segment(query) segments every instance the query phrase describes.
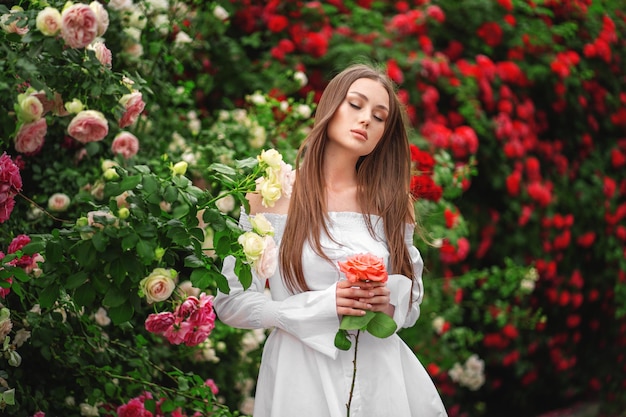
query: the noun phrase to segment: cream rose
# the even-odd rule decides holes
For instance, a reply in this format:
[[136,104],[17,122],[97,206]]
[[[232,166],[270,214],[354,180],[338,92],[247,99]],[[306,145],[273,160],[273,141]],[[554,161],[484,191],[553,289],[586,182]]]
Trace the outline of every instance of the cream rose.
[[72,48],[83,48],[90,44],[97,36],[98,32],[98,22],[95,12],[86,4],[77,3],[63,10],[61,15],[62,19],[62,23],[61,34],[66,44]]
[[256,186],[256,191],[260,191],[262,198],[262,205],[265,207],[272,207],[276,204],[274,203],[279,200],[282,194],[281,186],[278,182],[269,180],[263,177],[257,179]]
[[164,301],[170,297],[175,288],[178,275],[177,271],[171,269],[159,268],[155,268],[152,273],[140,281],[139,286],[139,294],[141,297],[145,296],[146,300],[149,304]]
[[27,96],[19,95],[18,100],[17,112],[19,119],[27,123],[35,121],[41,118],[44,112],[44,108],[42,103],[37,96],[33,95],[25,95]]
[[260,235],[264,236],[267,235],[274,235],[274,229],[272,225],[263,214],[258,214],[250,218],[250,222],[252,226],[254,231]]
[[102,140],[108,133],[108,122],[103,113],[93,110],[83,110],[74,117],[70,123],[67,130],[69,135],[80,142],[83,143],[98,141]]
[[96,57],[101,64],[107,68],[111,68],[112,64],[112,54],[111,52],[102,41],[95,41],[86,48],[93,51],[94,51]]
[[59,212],[63,212],[67,210],[70,204],[70,197],[63,193],[55,193],[49,198],[48,203],[48,209],[52,211]]
[[109,24],[109,16],[107,11],[102,4],[97,1],[93,1],[88,5],[94,13],[96,18],[97,24],[97,36],[103,36],[108,28]]
[[265,248],[266,243],[263,237],[254,232],[246,232],[239,236],[238,241],[239,244],[242,245],[244,253],[248,262],[254,262],[258,260],[261,256]]
[[[18,24],[22,18],[19,17],[9,23],[7,22],[14,17],[10,16],[15,13],[19,13],[25,11],[19,6],[13,6],[9,14],[5,14],[0,17],[0,26],[5,32],[10,33],[15,33],[19,35],[24,35],[28,33],[29,29],[28,25],[20,25]],[[24,16],[23,19],[27,19]]]
[[56,9],[52,7],[46,7],[39,12],[36,18],[36,27],[43,35],[48,36],[56,36],[60,31],[62,26],[62,22],[61,13]]

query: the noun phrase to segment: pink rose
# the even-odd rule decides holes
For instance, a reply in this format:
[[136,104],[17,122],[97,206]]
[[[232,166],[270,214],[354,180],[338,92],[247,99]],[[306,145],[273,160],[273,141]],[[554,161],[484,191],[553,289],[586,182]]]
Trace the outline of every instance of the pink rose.
[[173,313],[169,312],[162,312],[157,314],[150,314],[145,322],[145,326],[146,330],[152,333],[159,334],[163,334],[173,325],[175,321],[175,317]]
[[254,269],[258,276],[263,280],[267,279],[275,274],[278,262],[278,249],[272,237],[270,236],[266,236],[262,239],[265,241],[265,247],[259,259],[254,262]]
[[17,152],[28,154],[33,154],[39,151],[43,146],[47,130],[47,123],[45,117],[30,123],[23,124],[18,131],[15,140],[15,148]]
[[111,149],[114,154],[120,154],[124,159],[129,159],[133,157],[137,154],[139,147],[139,142],[136,136],[126,131],[123,131],[117,134],[112,143]]
[[72,48],[83,48],[90,44],[97,36],[98,30],[98,23],[95,12],[87,5],[78,3],[69,7],[62,12],[62,25],[61,34],[66,44]]
[[191,331],[192,327],[189,323],[181,321],[179,318],[175,323],[166,330],[163,334],[171,344],[178,345],[182,343],[185,339],[186,335]]
[[70,197],[63,193],[55,193],[49,198],[48,203],[48,209],[52,211],[58,212],[62,212],[67,210],[70,204]]
[[65,108],[62,96],[57,92],[54,93],[54,97],[49,100],[44,92],[33,93],[33,96],[37,97],[43,106],[43,116],[48,112],[52,111],[53,114],[57,116],[65,116],[69,115],[68,111]]
[[28,24],[24,25],[17,25],[22,19],[26,20],[26,17],[19,17],[12,21],[13,22],[8,23],[10,19],[14,18],[11,14],[18,13],[23,13],[23,9],[18,6],[14,6],[9,14],[5,14],[0,17],[0,26],[5,32],[10,33],[15,33],[19,35],[23,35],[28,33],[29,29]]
[[14,197],[22,188],[22,181],[19,168],[7,154],[3,153],[0,157],[0,223],[1,223],[7,220],[14,206]]
[[139,398],[134,398],[127,403],[117,408],[117,413],[118,417],[153,417],[153,415],[150,411],[146,410],[143,402]]
[[219,391],[219,390],[216,384],[213,379],[208,379],[205,381],[205,385],[211,388],[211,392],[212,391],[214,395],[217,395]]
[[108,133],[108,122],[102,113],[94,110],[84,110],[80,112],[73,118],[68,127],[68,134],[75,139],[82,143],[94,142],[102,140]]
[[97,41],[87,47],[92,50],[93,50],[99,62],[104,66],[111,69],[112,63],[112,54],[110,50],[106,46],[103,42]]
[[8,253],[11,254],[15,253],[20,250],[24,248],[27,244],[31,242],[30,236],[23,234],[17,236],[13,239],[9,245],[8,249]]
[[213,327],[205,326],[194,326],[193,329],[186,334],[184,340],[185,345],[190,346],[196,346],[200,344],[205,341],[208,337]]
[[125,95],[120,98],[119,103],[123,106],[125,110],[119,121],[119,127],[122,128],[129,126],[135,123],[137,119],[145,107],[145,103],[142,98],[142,93],[136,91]]

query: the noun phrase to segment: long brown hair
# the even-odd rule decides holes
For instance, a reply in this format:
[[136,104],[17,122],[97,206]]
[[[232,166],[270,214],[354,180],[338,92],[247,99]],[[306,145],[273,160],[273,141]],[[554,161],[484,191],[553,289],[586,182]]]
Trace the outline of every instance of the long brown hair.
[[[323,252],[320,240],[322,231],[329,235],[327,225],[328,218],[325,189],[326,181],[323,172],[323,155],[328,140],[327,127],[334,114],[346,97],[349,88],[357,79],[366,78],[377,81],[387,90],[390,100],[390,107],[382,138],[371,153],[360,158],[356,166],[357,174],[357,199],[363,214],[376,214],[382,217],[390,255],[390,273],[401,274],[413,279],[413,270],[405,239],[405,224],[414,222],[413,207],[410,203],[410,153],[405,112],[396,94],[395,86],[383,71],[364,64],[355,64],[342,71],[331,80],[323,93],[317,106],[313,128],[299,149],[295,162],[296,178],[291,197],[287,219],[280,249],[280,266],[287,288],[294,293],[310,290],[305,281],[302,265],[302,249],[307,239],[318,255],[330,261]],[[369,216],[364,215],[370,234],[375,234]]]

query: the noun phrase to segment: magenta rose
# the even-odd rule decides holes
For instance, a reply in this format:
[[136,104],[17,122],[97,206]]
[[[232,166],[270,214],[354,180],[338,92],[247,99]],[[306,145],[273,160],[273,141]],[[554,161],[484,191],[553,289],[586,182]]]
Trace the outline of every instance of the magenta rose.
[[120,98],[119,103],[124,106],[124,112],[119,121],[119,127],[124,128],[131,125],[135,123],[137,119],[144,109],[145,107],[145,103],[140,92],[135,91],[135,92],[125,95]]
[[68,134],[75,139],[82,143],[94,142],[102,140],[108,133],[108,122],[102,113],[94,110],[84,110],[80,112],[73,118],[68,127]]
[[145,326],[146,330],[152,333],[158,334],[162,334],[168,330],[174,323],[175,319],[174,315],[170,312],[162,312],[157,314],[150,314],[145,322]]
[[112,143],[111,147],[112,153],[120,155],[125,159],[129,159],[133,157],[137,154],[139,147],[139,142],[136,136],[129,132],[123,131],[117,134]]
[[13,210],[15,203],[14,197],[22,188],[22,181],[19,168],[7,154],[3,153],[0,157],[0,223],[6,222]]
[[87,4],[75,4],[62,11],[62,25],[61,34],[66,44],[73,48],[83,48],[90,44],[97,36],[98,32],[98,21],[95,13]]
[[42,147],[44,143],[47,130],[47,123],[45,117],[30,123],[23,124],[19,129],[15,138],[15,147],[16,151],[26,154],[33,154],[39,151]]

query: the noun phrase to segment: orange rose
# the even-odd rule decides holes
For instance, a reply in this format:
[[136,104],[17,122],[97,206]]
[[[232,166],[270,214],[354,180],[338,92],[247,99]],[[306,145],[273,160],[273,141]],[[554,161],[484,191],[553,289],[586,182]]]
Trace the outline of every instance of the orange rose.
[[369,253],[357,254],[350,257],[344,262],[338,262],[340,271],[346,274],[348,281],[355,283],[359,281],[365,281],[386,282],[388,278],[388,275],[382,258],[377,257]]

